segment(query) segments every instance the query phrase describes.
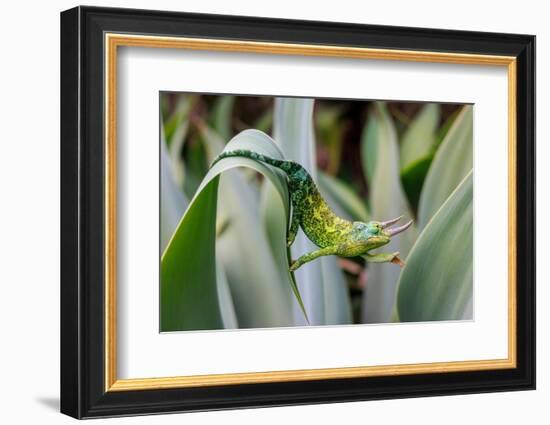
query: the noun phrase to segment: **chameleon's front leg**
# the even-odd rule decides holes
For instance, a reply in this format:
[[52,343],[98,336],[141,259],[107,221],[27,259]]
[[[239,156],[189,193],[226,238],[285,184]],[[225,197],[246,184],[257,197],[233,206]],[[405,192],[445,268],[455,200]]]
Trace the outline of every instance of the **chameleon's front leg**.
[[382,253],[372,254],[366,253],[364,256],[367,262],[380,263],[390,262],[402,267],[406,264],[399,258],[399,252],[395,252],[393,253]]
[[337,254],[339,246],[330,246],[328,247],[322,248],[303,255],[293,262],[290,268],[291,273],[296,270],[303,265],[321,256],[332,255]]

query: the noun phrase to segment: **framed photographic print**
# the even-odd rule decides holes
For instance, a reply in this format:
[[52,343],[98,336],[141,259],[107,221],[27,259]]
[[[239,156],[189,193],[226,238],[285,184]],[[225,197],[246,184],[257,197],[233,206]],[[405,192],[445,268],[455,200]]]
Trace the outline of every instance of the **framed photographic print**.
[[61,190],[62,194],[61,363],[61,412],[79,418],[530,389],[535,388],[535,267],[534,36],[86,7],[78,7],[61,13]]

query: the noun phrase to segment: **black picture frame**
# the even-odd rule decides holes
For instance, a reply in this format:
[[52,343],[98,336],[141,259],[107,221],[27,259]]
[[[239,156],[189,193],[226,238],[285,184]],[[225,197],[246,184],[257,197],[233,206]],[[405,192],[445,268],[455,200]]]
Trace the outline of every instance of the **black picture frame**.
[[[228,16],[107,8],[77,7],[61,13],[61,413],[80,418],[288,405],[535,389],[535,36],[525,35],[459,31]],[[189,37],[408,50],[514,56],[517,60],[517,227],[522,230],[517,234],[517,367],[512,369],[288,382],[111,392],[105,392],[104,291],[104,202],[105,153],[102,141],[104,136],[104,36],[105,32],[148,34]]]

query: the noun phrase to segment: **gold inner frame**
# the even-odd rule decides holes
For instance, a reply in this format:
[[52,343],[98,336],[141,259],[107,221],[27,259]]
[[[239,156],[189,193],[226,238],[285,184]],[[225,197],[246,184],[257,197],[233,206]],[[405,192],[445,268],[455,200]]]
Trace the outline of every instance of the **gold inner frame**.
[[[105,41],[105,189],[105,391],[119,391],[259,383],[415,374],[506,369],[516,367],[516,159],[516,57],[504,56],[367,48],[208,39],[170,37],[105,33]],[[159,378],[117,379],[116,366],[116,329],[116,184],[116,146],[117,50],[119,46],[238,52],[383,60],[502,66],[507,68],[508,76],[508,313],[508,357],[504,359],[444,362],[296,370],[167,377]]]

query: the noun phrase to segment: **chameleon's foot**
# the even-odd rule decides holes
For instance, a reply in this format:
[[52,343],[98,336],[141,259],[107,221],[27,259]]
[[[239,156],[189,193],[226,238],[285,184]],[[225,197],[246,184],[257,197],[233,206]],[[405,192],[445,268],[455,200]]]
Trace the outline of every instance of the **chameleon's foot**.
[[367,253],[364,257],[367,262],[378,263],[384,263],[388,262],[399,265],[402,268],[405,264],[399,257],[399,252],[395,252],[393,253],[387,253],[369,254]]
[[399,265],[402,269],[405,265],[405,262],[401,260],[397,254],[391,261],[391,263]]

